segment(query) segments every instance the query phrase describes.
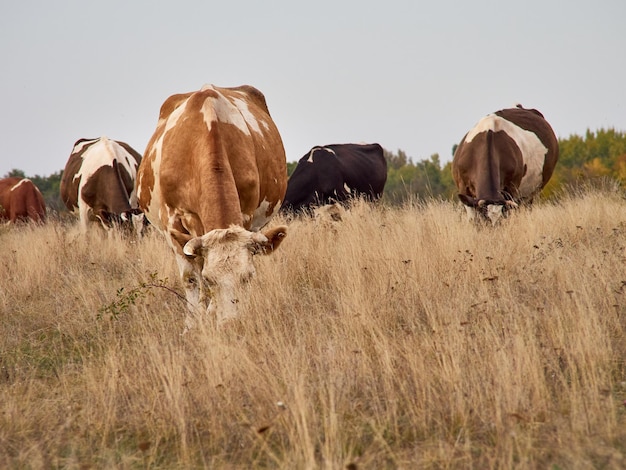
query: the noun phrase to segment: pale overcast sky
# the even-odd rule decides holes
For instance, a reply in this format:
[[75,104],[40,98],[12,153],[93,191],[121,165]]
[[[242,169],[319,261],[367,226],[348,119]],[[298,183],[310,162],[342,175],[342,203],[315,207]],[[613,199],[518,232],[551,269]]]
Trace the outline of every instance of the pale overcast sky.
[[296,161],[314,145],[351,142],[377,142],[390,151],[404,150],[416,162],[438,152],[443,162],[451,160],[451,148],[483,115],[518,103],[541,110],[560,137],[611,127],[626,132],[626,0],[568,1],[536,0],[517,1],[321,0],[213,1],[19,0],[0,4],[0,176],[19,168],[29,176],[46,176],[64,168],[75,140],[103,135],[127,142],[142,154],[155,128],[161,104],[169,95],[198,89],[208,82],[219,86],[254,85],[265,94],[269,109],[282,135],[288,161]]

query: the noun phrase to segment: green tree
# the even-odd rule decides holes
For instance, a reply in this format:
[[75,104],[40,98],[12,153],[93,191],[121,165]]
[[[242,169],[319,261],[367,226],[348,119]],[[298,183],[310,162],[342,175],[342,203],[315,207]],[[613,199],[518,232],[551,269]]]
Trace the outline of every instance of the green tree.
[[615,159],[614,168],[615,176],[622,184],[622,185],[626,184],[626,153],[619,156]]
[[550,184],[554,188],[554,179],[561,185],[577,185],[590,179],[610,177],[625,183],[626,172],[625,163],[622,156],[626,154],[626,133],[611,129],[600,129],[594,132],[587,130],[584,137],[575,134],[563,139],[559,139],[560,158]]
[[299,162],[287,162],[287,172],[288,176],[291,176],[293,173],[298,163]]
[[36,175],[30,178],[33,182],[41,191],[48,209],[54,211],[59,212],[67,210],[60,197],[60,185],[62,174],[62,170],[58,171],[59,172],[54,173],[47,177]]
[[439,154],[434,154],[428,159],[424,159],[416,163],[400,149],[397,154],[385,150],[385,157],[388,163],[388,175],[384,194],[385,200],[393,204],[400,204],[409,199],[424,200],[430,198],[450,198],[455,192],[455,187],[450,170],[450,163],[442,169]]
[[25,173],[21,170],[17,169],[13,169],[3,176],[5,177],[3,178],[13,177],[24,178],[26,177]]
[[388,168],[398,169],[408,164],[409,159],[404,151],[399,149],[397,155],[383,148],[383,154],[387,163]]

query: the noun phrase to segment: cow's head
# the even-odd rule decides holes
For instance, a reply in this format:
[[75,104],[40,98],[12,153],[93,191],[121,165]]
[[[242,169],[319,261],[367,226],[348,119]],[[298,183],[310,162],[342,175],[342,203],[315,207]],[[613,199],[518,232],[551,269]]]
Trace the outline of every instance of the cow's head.
[[98,221],[103,228],[107,231],[110,230],[117,225],[122,225],[123,223],[120,215],[113,212],[108,211],[105,209],[98,209],[100,210],[95,210],[90,218],[91,220]]
[[142,209],[134,208],[129,210],[122,212],[119,217],[121,226],[128,231],[133,232],[137,237],[141,237],[144,233],[150,224]]
[[503,217],[507,216],[510,210],[518,207],[518,204],[511,199],[506,197],[495,200],[479,199],[461,193],[457,195],[461,201],[465,206],[469,219],[479,221],[490,221],[494,225]]
[[122,212],[119,214],[100,209],[95,213],[95,217],[106,231],[117,228],[123,233],[130,235],[134,234],[138,237],[142,236],[149,223],[143,212],[137,208],[133,208]]
[[226,229],[215,229],[199,237],[192,238],[184,244],[183,254],[194,261],[201,261],[201,279],[189,277],[189,282],[185,285],[188,301],[197,305],[206,307],[207,313],[215,314],[219,322],[238,316],[238,308],[237,289],[243,284],[250,280],[255,273],[255,269],[252,258],[256,254],[269,254],[277,248],[286,235],[287,226],[281,226],[269,229],[264,232],[251,232],[239,226],[233,225]]

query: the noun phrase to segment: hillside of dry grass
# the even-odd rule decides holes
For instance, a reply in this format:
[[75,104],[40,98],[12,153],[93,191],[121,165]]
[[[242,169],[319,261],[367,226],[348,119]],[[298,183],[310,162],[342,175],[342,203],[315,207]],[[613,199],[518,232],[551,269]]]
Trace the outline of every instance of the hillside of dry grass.
[[41,227],[0,227],[0,468],[279,468],[283,469],[398,468],[622,468],[626,467],[626,202],[618,190],[587,190],[519,211],[496,228],[468,224],[458,204],[439,202],[395,208],[357,204],[338,224],[288,219],[289,235],[274,255],[256,258],[257,273],[240,305],[242,316],[217,330],[210,318],[182,337],[185,312],[174,258],[159,233],[135,242],[97,232],[82,238],[71,225],[53,222]]

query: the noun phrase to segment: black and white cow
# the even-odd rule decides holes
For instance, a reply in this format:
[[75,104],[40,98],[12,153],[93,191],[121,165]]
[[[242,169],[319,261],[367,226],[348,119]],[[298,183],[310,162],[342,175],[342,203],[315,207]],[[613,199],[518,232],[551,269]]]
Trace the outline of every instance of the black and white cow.
[[131,227],[135,226],[138,232],[143,225],[143,215],[138,207],[135,185],[137,170],[142,156],[126,143],[109,139],[105,136],[95,139],[81,139],[76,142],[63,172],[60,187],[61,197],[68,210],[78,212],[82,231],[87,231],[89,221],[99,221],[104,228],[110,228],[115,223]]
[[383,148],[378,144],[339,144],[313,147],[309,152],[300,159],[288,182],[287,190],[281,210],[285,212],[299,211],[335,202],[341,202],[358,197],[362,197],[368,200],[378,200],[382,195],[387,176],[387,164],[383,154]]
[[558,141],[551,126],[540,112],[534,109],[526,109],[517,104],[517,107],[498,111],[483,118],[464,137],[456,149],[452,163],[452,174],[458,190],[458,197],[465,206],[469,217],[473,219],[478,214],[483,220],[490,220],[493,224],[510,209],[516,207],[521,203],[532,203],[533,198],[542,190],[552,176],[559,154]]

